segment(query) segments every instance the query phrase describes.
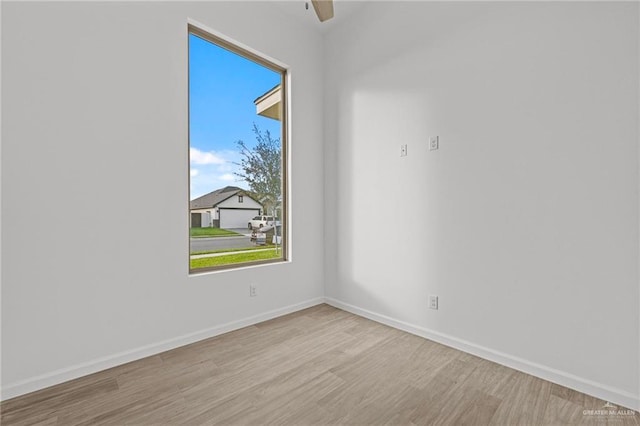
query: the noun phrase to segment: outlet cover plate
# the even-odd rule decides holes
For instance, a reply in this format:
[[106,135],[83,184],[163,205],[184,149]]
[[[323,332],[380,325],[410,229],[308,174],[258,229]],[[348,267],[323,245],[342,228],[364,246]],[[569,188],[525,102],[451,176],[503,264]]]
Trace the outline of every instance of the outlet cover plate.
[[434,150],[438,150],[439,148],[439,137],[437,136],[433,136],[429,138],[429,150],[433,151]]
[[429,298],[429,308],[432,309],[437,310],[438,308],[438,296],[434,295],[430,295]]

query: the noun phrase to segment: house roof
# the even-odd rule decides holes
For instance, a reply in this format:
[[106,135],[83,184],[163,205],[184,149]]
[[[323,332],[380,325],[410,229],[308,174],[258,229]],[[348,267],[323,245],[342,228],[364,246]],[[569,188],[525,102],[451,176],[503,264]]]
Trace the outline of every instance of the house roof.
[[241,188],[233,186],[226,186],[226,187],[218,189],[195,199],[190,201],[190,209],[214,208],[214,207],[223,201],[239,193],[244,194],[244,190]]
[[280,83],[277,84],[266,92],[254,100],[254,104],[258,104],[259,103],[270,95],[276,92],[280,89]]
[[280,121],[282,113],[282,93],[280,83],[253,101],[256,106],[256,113],[261,116],[273,119]]

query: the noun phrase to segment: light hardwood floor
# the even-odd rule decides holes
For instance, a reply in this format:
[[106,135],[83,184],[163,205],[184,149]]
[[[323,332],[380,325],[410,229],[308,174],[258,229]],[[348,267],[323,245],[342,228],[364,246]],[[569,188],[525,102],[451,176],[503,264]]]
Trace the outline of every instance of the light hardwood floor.
[[486,425],[554,425],[577,424],[610,425],[638,425],[639,416],[605,416],[585,415],[584,410],[599,410],[606,402],[586,395],[325,305],[315,307],[91,375],[1,403],[3,425],[135,425],[266,424],[299,425],[311,424]]

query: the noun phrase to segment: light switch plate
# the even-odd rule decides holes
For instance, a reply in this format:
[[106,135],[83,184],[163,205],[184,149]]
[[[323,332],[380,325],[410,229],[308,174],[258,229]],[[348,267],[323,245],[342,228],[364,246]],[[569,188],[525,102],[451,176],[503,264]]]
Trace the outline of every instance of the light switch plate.
[[407,144],[402,144],[401,147],[400,156],[402,157],[407,156]]

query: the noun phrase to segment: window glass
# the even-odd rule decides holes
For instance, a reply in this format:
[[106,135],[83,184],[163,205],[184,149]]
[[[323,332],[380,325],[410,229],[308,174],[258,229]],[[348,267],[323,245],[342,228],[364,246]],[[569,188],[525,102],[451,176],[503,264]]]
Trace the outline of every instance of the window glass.
[[278,66],[195,27],[189,26],[189,120],[190,200],[189,207],[190,229],[190,271],[195,272],[286,260],[286,238],[284,225],[273,223],[273,216],[286,210],[286,184],[285,161],[286,137],[284,124],[286,71]]

